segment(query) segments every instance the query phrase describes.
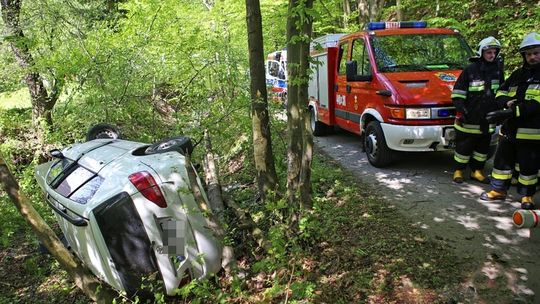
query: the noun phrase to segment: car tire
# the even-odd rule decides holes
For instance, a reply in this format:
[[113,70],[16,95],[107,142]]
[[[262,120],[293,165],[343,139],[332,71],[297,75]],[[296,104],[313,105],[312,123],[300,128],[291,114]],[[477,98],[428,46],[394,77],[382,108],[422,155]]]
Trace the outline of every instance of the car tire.
[[321,136],[326,134],[328,130],[328,126],[322,122],[318,121],[316,116],[315,111],[311,106],[309,110],[310,112],[310,124],[312,132],[314,136]]
[[89,129],[86,135],[86,141],[103,138],[117,139],[120,138],[120,132],[118,128],[117,127],[110,124],[102,123],[95,125]]
[[145,150],[145,154],[149,155],[163,153],[173,151],[179,152],[181,155],[191,154],[193,150],[192,140],[188,137],[182,136],[177,136],[179,137],[168,138],[157,142],[151,145]]
[[393,151],[389,149],[386,143],[383,131],[378,121],[373,121],[367,124],[366,133],[364,139],[364,145],[367,158],[370,164],[378,168],[384,167],[390,164],[392,160],[393,156]]

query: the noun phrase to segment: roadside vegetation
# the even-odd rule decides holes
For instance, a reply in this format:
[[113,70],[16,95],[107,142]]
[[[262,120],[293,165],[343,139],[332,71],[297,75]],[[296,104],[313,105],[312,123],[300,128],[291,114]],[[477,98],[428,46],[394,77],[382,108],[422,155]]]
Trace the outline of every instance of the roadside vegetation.
[[[71,1],[60,0],[2,1],[3,13],[7,4],[20,10],[16,17],[3,14],[1,19],[0,70],[0,153],[32,205],[58,235],[60,230],[34,179],[34,166],[50,159],[49,150],[84,140],[86,129],[101,122],[117,125],[126,139],[149,143],[179,134],[191,137],[195,145],[193,161],[201,164],[205,152],[202,143],[204,131],[209,133],[219,164],[220,180],[228,207],[225,217],[226,243],[234,246],[239,267],[246,276],[234,278],[222,272],[206,280],[194,281],[181,288],[175,298],[166,297],[151,277],[146,284],[154,290],[153,303],[508,303],[515,301],[503,282],[491,282],[484,274],[470,273],[469,260],[457,258],[444,240],[429,240],[413,220],[402,216],[391,203],[380,199],[380,195],[316,150],[312,164],[311,183],[313,208],[302,209],[292,228],[286,216],[289,203],[282,193],[287,183],[287,129],[283,105],[271,100],[268,106],[274,163],[280,187],[263,200],[257,187],[252,128],[250,85],[245,5],[242,1],[147,0]],[[472,47],[481,38],[493,34],[502,42],[508,70],[513,70],[522,60],[514,54],[522,35],[538,26],[538,1],[441,1],[435,11],[433,1],[396,1],[369,1],[376,10],[362,10],[361,1],[314,1],[313,8],[296,11],[297,16],[313,18],[313,38],[329,33],[347,33],[360,30],[367,19],[395,20],[398,12],[404,20],[426,20],[430,26],[454,27],[460,30]],[[47,254],[5,193],[0,191],[0,303],[89,303],[88,298],[76,286],[59,264]],[[265,53],[284,48],[287,43],[288,0],[261,0],[261,6]],[[42,116],[36,119],[36,104],[29,101],[29,89],[42,89]],[[19,65],[10,47],[16,47],[27,55],[25,64]],[[256,228],[268,243],[264,250],[254,237]],[[119,296],[116,303],[142,303],[143,299],[129,299]],[[481,300],[470,285],[487,290]],[[248,226],[238,219],[239,213],[252,221]]]
[[[157,290],[157,303],[182,303],[187,300],[196,303],[231,303],[284,302],[299,303],[318,302],[351,303],[355,302],[388,303],[416,302],[421,303],[444,303],[450,299],[460,300],[459,285],[466,275],[466,261],[457,259],[448,248],[428,240],[420,229],[414,226],[413,220],[405,218],[389,203],[381,200],[373,190],[323,155],[316,153],[313,176],[314,208],[301,222],[301,235],[291,240],[287,239],[288,227],[273,224],[279,215],[280,203],[275,201],[262,206],[256,202],[256,188],[252,181],[252,168],[249,163],[249,148],[241,148],[231,160],[224,164],[225,185],[231,186],[226,196],[253,214],[261,216],[257,220],[262,230],[267,231],[271,247],[269,254],[261,255],[256,244],[243,227],[235,226],[232,219],[228,228],[230,240],[237,246],[239,265],[247,272],[247,277],[231,283],[222,275],[203,281],[190,284],[181,290],[182,296],[175,298],[161,298]],[[40,251],[38,242],[8,199],[3,194],[0,206],[0,261],[2,289],[0,303],[87,303],[86,298],[70,281],[51,257]],[[14,158],[27,163],[32,152],[27,150],[30,114],[28,109],[1,110],[2,132],[14,138],[12,151],[19,152]],[[52,213],[44,203],[33,179],[33,166],[29,164],[27,169],[16,172],[26,192],[32,194],[33,204],[52,227],[59,231]],[[274,124],[278,135],[283,128],[277,119]],[[277,154],[283,154],[283,145],[279,146]]]

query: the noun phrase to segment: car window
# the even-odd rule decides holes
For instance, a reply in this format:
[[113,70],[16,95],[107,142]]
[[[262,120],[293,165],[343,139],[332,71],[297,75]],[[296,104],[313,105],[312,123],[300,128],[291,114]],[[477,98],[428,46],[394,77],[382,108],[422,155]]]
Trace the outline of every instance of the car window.
[[76,190],[87,181],[95,175],[95,174],[80,166],[78,166],[73,170],[72,170],[66,178],[64,178],[56,188],[56,191],[61,195],[67,197]]
[[99,188],[105,179],[97,175],[96,175],[91,179],[70,195],[70,199],[81,204],[86,204],[88,200],[90,200]]
[[338,73],[344,75],[346,71],[346,63],[348,59],[347,56],[349,55],[347,54],[348,48],[348,43],[344,43],[340,45],[339,54],[338,53],[339,58],[338,61],[339,59]]
[[66,158],[63,159],[58,159],[51,167],[47,176],[46,180],[49,185],[53,184],[53,182],[56,178],[60,176],[61,173],[73,163],[74,162]]
[[364,39],[360,38],[353,41],[352,54],[352,60],[356,60],[358,66],[357,75],[371,75],[371,66],[369,61],[369,57],[365,47]]

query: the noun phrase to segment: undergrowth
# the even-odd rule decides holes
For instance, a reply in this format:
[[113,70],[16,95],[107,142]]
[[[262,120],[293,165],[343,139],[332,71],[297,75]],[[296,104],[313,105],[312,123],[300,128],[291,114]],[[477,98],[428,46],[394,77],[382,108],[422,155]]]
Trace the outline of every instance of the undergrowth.
[[[227,242],[235,247],[239,267],[246,276],[232,280],[223,273],[204,280],[194,280],[180,289],[176,297],[166,297],[157,282],[147,282],[155,297],[149,300],[117,298],[117,303],[381,303],[441,303],[460,300],[457,292],[448,292],[457,288],[463,277],[466,265],[441,244],[430,240],[406,218],[386,202],[373,190],[321,153],[316,152],[313,164],[312,184],[314,209],[304,212],[300,221],[301,234],[291,237],[290,228],[282,220],[280,210],[286,206],[283,200],[276,198],[263,205],[256,194],[249,136],[243,141],[238,135],[235,152],[221,153],[223,181],[226,199],[234,201],[250,214],[252,219],[264,233],[270,244],[268,252],[262,251],[251,236],[252,227],[242,227],[229,209],[226,213],[228,234]],[[1,282],[5,282],[0,293],[0,303],[85,302],[85,298],[51,257],[38,252],[38,242],[4,193],[0,193],[0,268],[10,270],[2,273]],[[6,158],[15,161],[10,164],[23,190],[48,223],[58,231],[51,211],[43,204],[40,191],[33,178],[33,168],[38,161],[31,152],[41,144],[24,138],[34,138],[29,127],[29,111],[17,109],[8,113],[0,111],[1,152]],[[285,145],[279,131],[285,126],[276,121],[275,151],[276,159],[285,159]],[[84,136],[82,131],[68,135],[63,135],[53,131],[47,138],[53,142],[60,143]],[[278,171],[284,185],[285,168],[280,164]],[[222,151],[234,151],[231,147]]]

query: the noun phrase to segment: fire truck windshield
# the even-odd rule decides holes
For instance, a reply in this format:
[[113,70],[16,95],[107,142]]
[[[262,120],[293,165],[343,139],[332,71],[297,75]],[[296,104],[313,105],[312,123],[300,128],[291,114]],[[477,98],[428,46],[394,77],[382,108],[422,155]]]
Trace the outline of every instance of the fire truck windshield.
[[471,49],[460,35],[446,34],[416,34],[414,35],[403,35],[371,36],[371,41],[376,61],[377,68],[381,72],[400,72],[423,71],[437,70],[462,69],[468,64],[468,60],[473,54]]

